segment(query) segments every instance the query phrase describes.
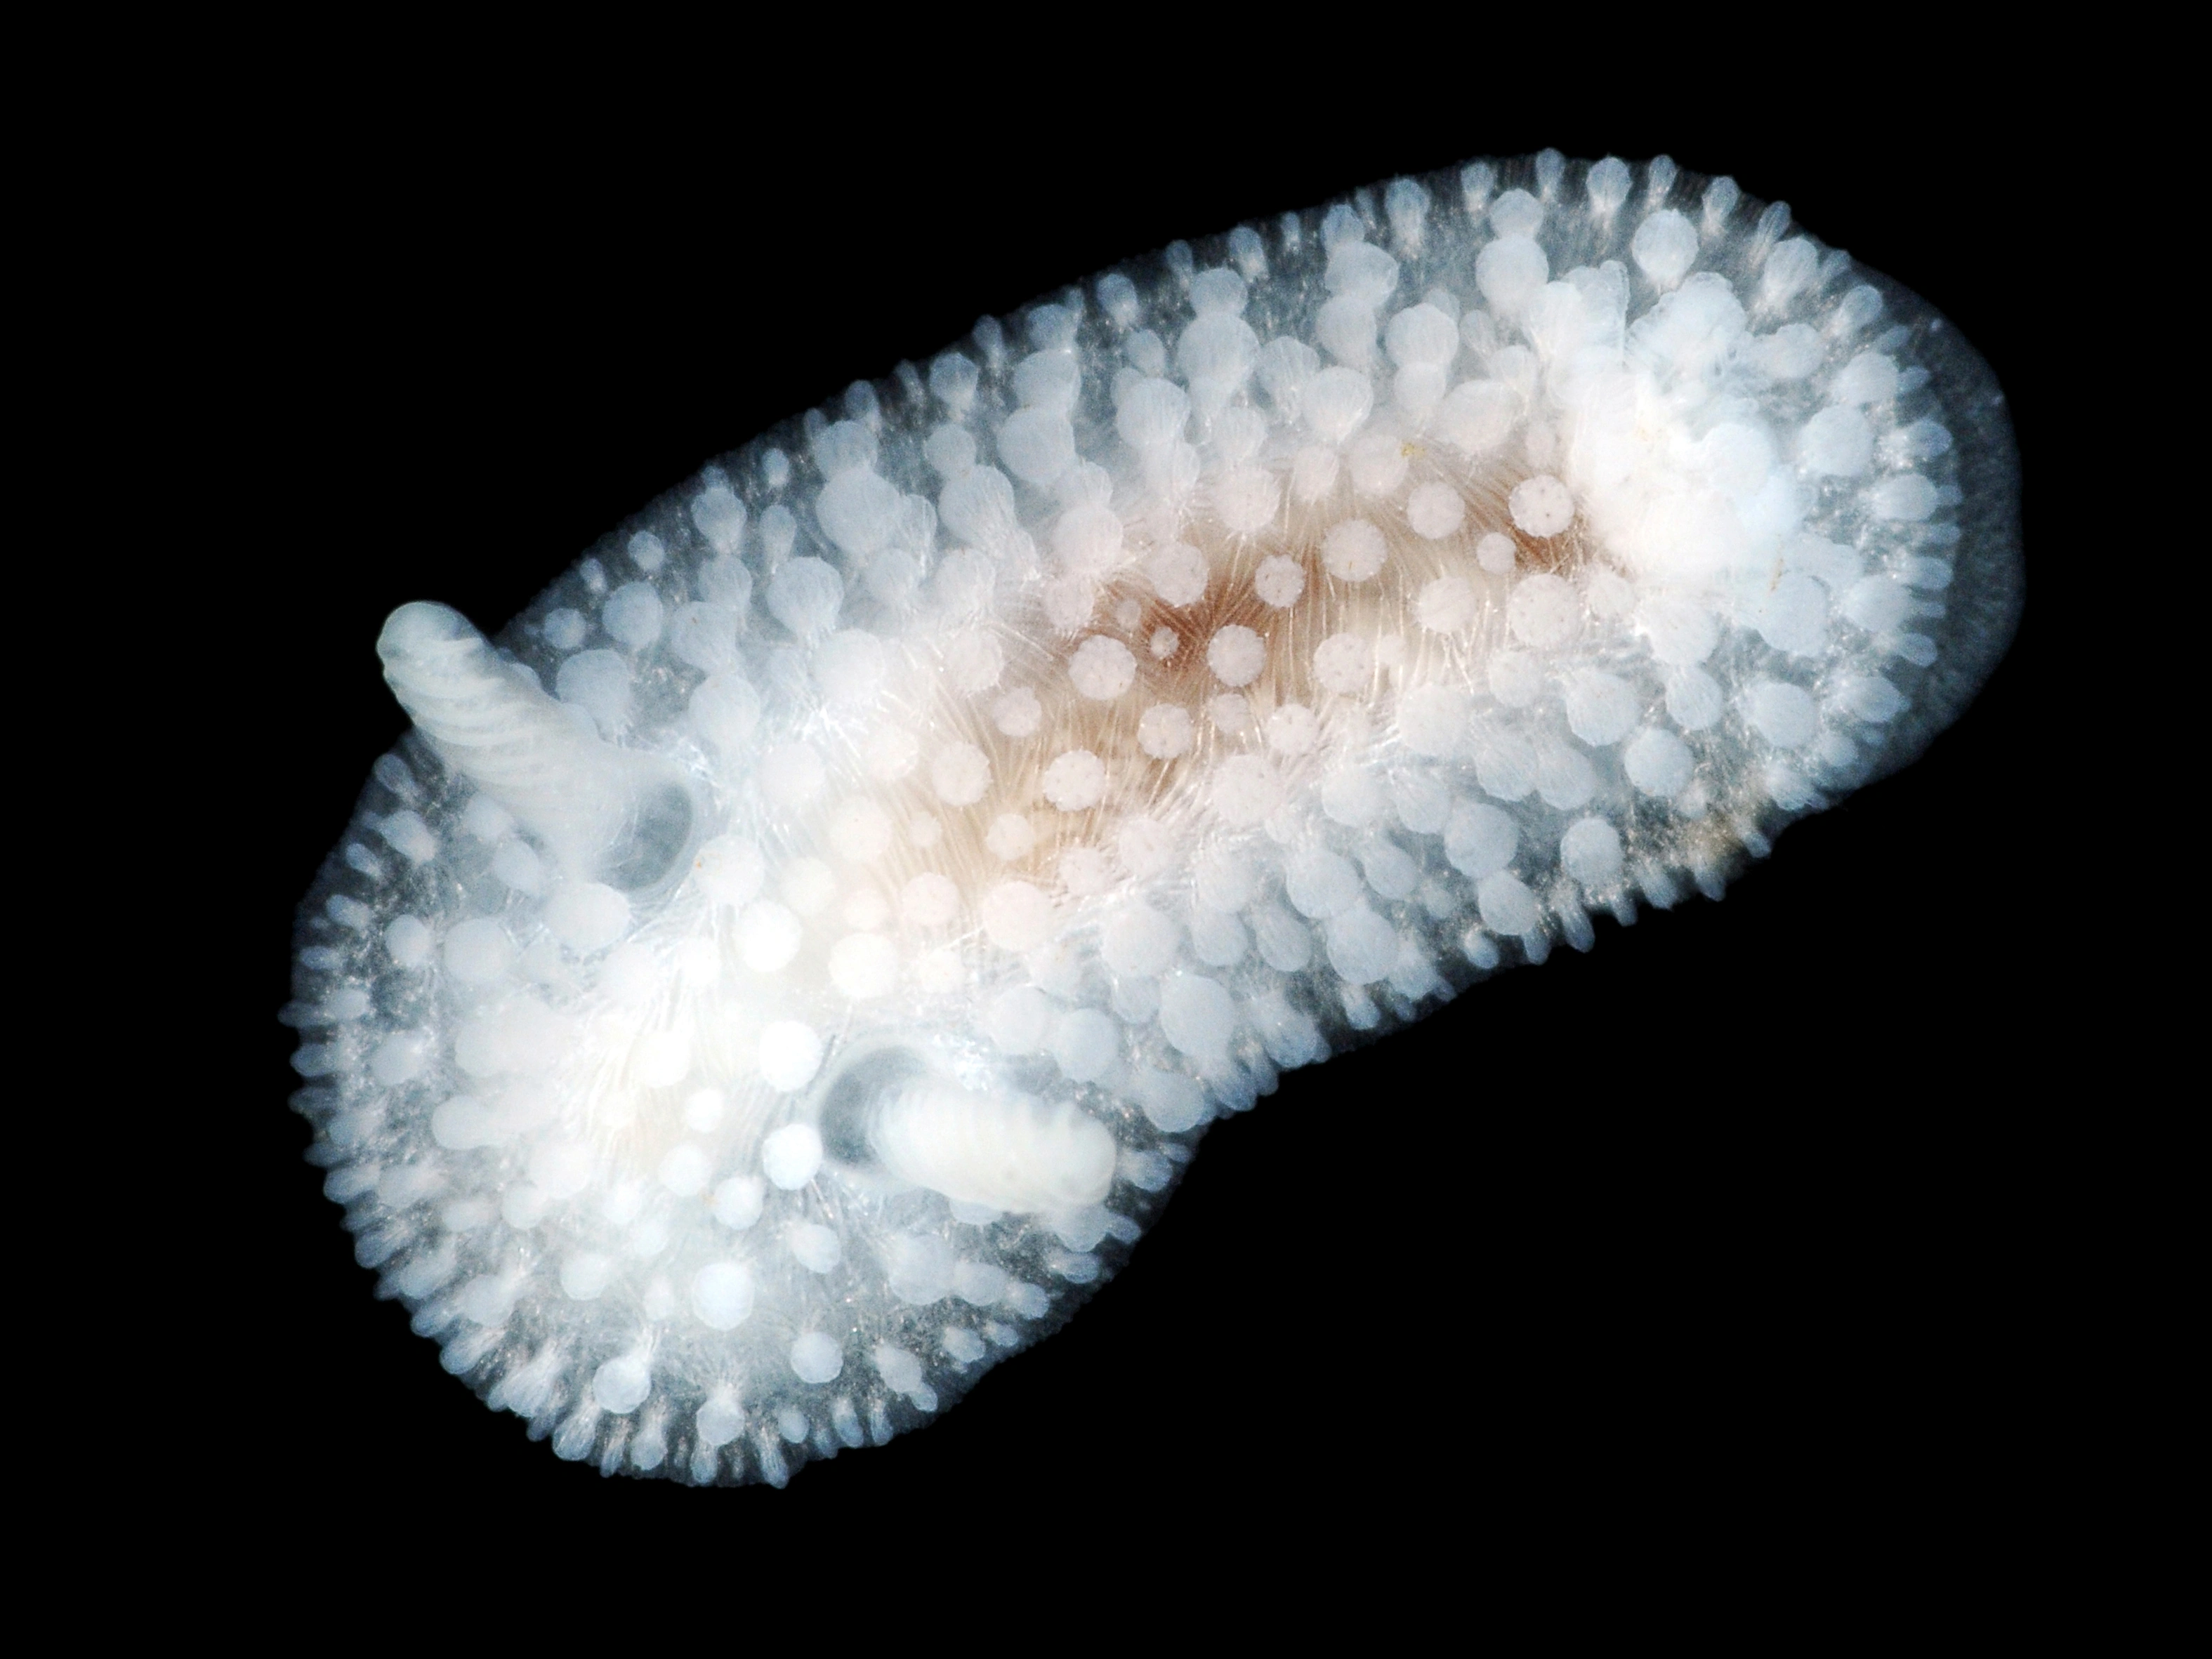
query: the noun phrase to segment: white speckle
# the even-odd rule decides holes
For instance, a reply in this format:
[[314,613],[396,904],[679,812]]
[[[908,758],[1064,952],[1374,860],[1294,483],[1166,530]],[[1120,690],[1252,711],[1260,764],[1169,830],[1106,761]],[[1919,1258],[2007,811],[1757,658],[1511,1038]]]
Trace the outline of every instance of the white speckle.
[[1486,724],[1470,736],[1478,781],[1484,792],[1496,799],[1510,801],[1523,799],[1534,787],[1538,767],[1535,746],[1525,733],[1515,729]]
[[1365,829],[1380,819],[1387,809],[1387,798],[1381,781],[1364,769],[1346,766],[1331,773],[1322,779],[1319,793],[1324,813],[1333,821],[1353,829]]
[[1176,1048],[1204,1064],[1218,1064],[1226,1060],[1229,1042],[1236,1024],[1236,1005],[1225,988],[1214,980],[1199,975],[1178,973],[1162,982],[1159,1018],[1161,1031]]
[[634,703],[633,672],[629,663],[613,651],[596,650],[580,653],[564,661],[556,675],[555,690],[559,699],[587,713],[603,735],[617,737],[630,721]]
[[1626,199],[1632,182],[1632,173],[1626,163],[1617,157],[1609,156],[1593,166],[1586,179],[1586,187],[1593,211],[1600,218],[1609,218]]
[[998,453],[1010,471],[1028,483],[1039,485],[1049,484],[1076,460],[1073,427],[1064,412],[1050,408],[1026,407],[1010,416],[998,434]]
[[1080,696],[1095,701],[1112,700],[1127,691],[1134,682],[1136,664],[1133,656],[1121,641],[1100,635],[1085,639],[1074,653],[1070,663],[1070,678]]
[[1172,705],[1160,704],[1147,708],[1138,722],[1138,742],[1144,752],[1159,760],[1171,760],[1188,752],[1194,744],[1194,724],[1187,710]]
[[1463,802],[1453,807],[1443,831],[1446,856],[1454,867],[1478,880],[1505,867],[1510,861],[1518,845],[1519,831],[1513,819],[1500,809],[1483,803]]
[[1060,754],[1043,771],[1041,787],[1048,801],[1064,811],[1083,811],[1098,804],[1105,793],[1106,773],[1104,764],[1097,755],[1087,750],[1075,750]]
[[1792,573],[1779,576],[1764,594],[1755,611],[1755,623],[1762,637],[1776,649],[1802,657],[1816,657],[1826,649],[1827,596],[1821,583],[1807,575]]
[[750,1273],[744,1264],[729,1261],[709,1262],[695,1275],[690,1291],[690,1307],[701,1322],[714,1330],[729,1330],[745,1322],[753,1310],[755,1292]]
[[967,806],[981,799],[988,784],[990,769],[988,759],[980,749],[964,743],[954,743],[941,750],[933,761],[930,773],[932,786],[939,799],[949,805]]
[[1330,575],[1345,581],[1359,582],[1370,579],[1382,569],[1388,547],[1381,530],[1365,519],[1351,519],[1333,526],[1322,538],[1323,565]]
[[1516,484],[1509,495],[1509,511],[1516,527],[1530,536],[1540,538],[1555,537],[1568,528],[1574,520],[1574,501],[1565,484],[1549,475],[1536,475]]
[[1285,866],[1285,895],[1301,914],[1318,920],[1334,915],[1358,900],[1361,890],[1361,877],[1352,861],[1337,854],[1316,848],[1292,857]]
[[689,504],[689,514],[693,523],[718,554],[734,554],[741,548],[747,514],[744,507],[717,470],[708,475],[714,479]]
[[[1775,380],[1786,382],[1802,380],[1813,374],[1825,357],[1825,347],[1818,331],[1806,324],[1790,324],[1759,339],[1752,357],[1762,370]],[[1792,244],[1784,244],[1768,261],[1766,275],[1771,277],[1778,266],[1788,263],[1782,256]]]
[[1264,604],[1275,608],[1286,608],[1295,604],[1305,587],[1305,573],[1301,564],[1291,559],[1278,555],[1261,561],[1254,575],[1254,591]]
[[1125,441],[1141,452],[1156,452],[1166,449],[1182,437],[1188,418],[1189,399],[1182,388],[1164,379],[1146,378],[1134,385],[1119,398],[1115,428]]
[[1747,711],[1755,730],[1779,748],[1794,749],[1810,742],[1818,731],[1818,708],[1811,696],[1802,688],[1783,682],[1769,680],[1754,683],[1747,692]]
[[1547,804],[1561,810],[1571,810],[1587,803],[1596,793],[1599,784],[1597,771],[1586,757],[1570,745],[1554,741],[1539,744],[1537,752],[1537,790]]
[[1195,1127],[1206,1119],[1207,1109],[1204,1091],[1195,1079],[1176,1073],[1165,1072],[1142,1067],[1132,1079],[1131,1086],[1146,1118],[1163,1133],[1176,1133]]
[[564,652],[574,651],[580,647],[588,635],[589,623],[580,612],[572,608],[562,607],[549,612],[542,623],[547,642]]
[[1070,509],[1056,521],[1053,533],[1053,548],[1066,570],[1094,576],[1111,568],[1122,555],[1124,528],[1121,520],[1105,506],[1088,501]]
[[1835,693],[1837,703],[1856,719],[1874,724],[1886,724],[1910,705],[1889,681],[1877,675],[1850,678],[1839,684]]
[[[1304,386],[1300,398],[1306,423],[1317,440],[1325,444],[1340,444],[1363,423],[1373,408],[1373,386],[1366,375],[1350,367],[1333,367],[1318,371]],[[1362,322],[1368,340],[1371,342],[1373,324],[1370,313]],[[1368,350],[1363,346],[1352,354],[1364,361]]]
[[1521,399],[1513,388],[1497,380],[1468,381],[1453,389],[1431,415],[1431,426],[1449,446],[1469,456],[1484,454],[1498,447],[1515,428],[1521,412]]
[[1255,632],[1241,625],[1231,624],[1216,631],[1207,645],[1207,663],[1219,682],[1231,687],[1243,687],[1256,679],[1266,664],[1266,644]]
[[1905,474],[1884,479],[1867,492],[1867,505],[1877,519],[1892,521],[1920,522],[1928,519],[1941,502],[1940,492],[1933,483],[1919,474]]
[[1026,687],[1018,687],[1007,692],[994,702],[991,708],[992,723],[1004,735],[1018,738],[1032,736],[1041,728],[1043,721],[1043,708],[1033,690]]
[[765,1189],[759,1176],[738,1176],[721,1182],[714,1190],[713,1212],[718,1223],[735,1230],[744,1230],[756,1224],[763,1212]]
[[1855,477],[1866,471],[1874,456],[1874,434],[1866,416],[1855,407],[1832,406],[1811,417],[1801,432],[1797,450],[1805,465],[1814,472],[1828,476]]
[[1688,785],[1692,773],[1692,758],[1686,745],[1674,734],[1660,728],[1646,728],[1630,743],[1624,752],[1624,765],[1631,782],[1642,793],[1663,799],[1672,799]]
[[641,651],[653,643],[661,635],[665,608],[658,594],[648,583],[635,582],[617,589],[602,610],[602,621],[608,633],[619,642],[635,651]]
[[1148,906],[1139,904],[1121,911],[1108,922],[1101,935],[1101,958],[1111,971],[1121,975],[1152,977],[1164,972],[1174,962],[1179,936],[1174,923]]
[[796,1339],[788,1354],[792,1370],[803,1382],[821,1386],[834,1380],[843,1370],[842,1354],[836,1340],[821,1332],[809,1332]]
[[1207,565],[1204,556],[1188,544],[1175,543],[1153,553],[1146,562],[1145,572],[1162,602],[1178,608],[1193,605],[1203,597],[1207,585]]
[[1905,588],[1886,574],[1869,575],[1852,584],[1844,595],[1839,608],[1851,623],[1870,632],[1883,633],[1898,627],[1910,613],[1911,597]]
[[1100,1081],[1111,1073],[1120,1049],[1120,1028],[1115,1020],[1095,1010],[1078,1010],[1060,1018],[1054,1026],[1048,1047],[1063,1075],[1074,1083]]
[[1894,360],[1881,353],[1867,351],[1857,354],[1838,372],[1829,387],[1829,401],[1837,404],[1863,405],[1887,403],[1897,395],[1900,376]]
[[1312,665],[1316,679],[1327,690],[1346,696],[1364,693],[1371,684],[1374,665],[1372,647],[1364,636],[1340,633],[1323,641],[1315,650]]
[[750,753],[748,744],[759,723],[761,707],[760,696],[748,683],[734,675],[719,674],[709,678],[693,690],[689,705],[690,723],[694,732],[727,755]]
[[1638,227],[1631,242],[1631,255],[1638,267],[1659,286],[1668,289],[1680,281],[1696,260],[1698,246],[1698,232],[1684,215],[1668,208],[1650,216]]
[[788,1229],[785,1236],[785,1244],[793,1258],[810,1272],[824,1274],[838,1266],[842,1258],[842,1246],[837,1232],[830,1227],[813,1223],[798,1223]]
[[1224,527],[1236,534],[1249,534],[1264,528],[1273,520],[1280,503],[1281,489],[1276,479],[1261,467],[1240,467],[1223,476],[1215,484],[1213,498],[1215,509]]
[[948,479],[963,475],[974,468],[977,452],[973,436],[963,428],[948,422],[933,428],[923,446],[924,459],[939,476]]
[[1586,668],[1571,674],[1565,682],[1564,696],[1570,727],[1577,738],[1595,746],[1606,746],[1619,742],[1635,726],[1638,711],[1635,690],[1626,681],[1601,671]]
[[1562,866],[1569,876],[1588,887],[1607,887],[1620,878],[1624,862],[1621,840],[1613,825],[1604,818],[1592,817],[1580,819],[1570,825],[1560,842]]
[[1328,920],[1322,929],[1330,966],[1347,982],[1358,986],[1389,977],[1399,955],[1399,940],[1390,924],[1362,902]]
[[1052,1006],[1043,993],[1032,987],[1018,987],[998,994],[984,1012],[983,1029],[1000,1051],[1014,1055],[1032,1053],[1042,1047],[1052,1020]]
[[802,557],[788,560],[767,580],[766,604],[770,614],[796,637],[811,641],[834,629],[843,596],[843,580],[833,567],[816,558]]
[[1408,523],[1416,534],[1428,539],[1439,539],[1458,530],[1465,518],[1465,504],[1460,495],[1447,485],[1434,483],[1418,486],[1408,496],[1407,509]]
[[702,1089],[695,1091],[686,1098],[684,1111],[684,1121],[689,1127],[698,1133],[710,1133],[720,1127],[725,1114],[726,1103],[722,1091],[715,1089]]
[[1451,319],[1432,304],[1422,303],[1400,311],[1392,318],[1384,335],[1385,348],[1393,362],[1402,368],[1419,364],[1448,366],[1457,353],[1460,343],[1459,330]]
[[[822,1040],[811,1026],[793,1019],[772,1022],[762,1030],[757,1055],[762,1077],[771,1088],[785,1092],[797,1091],[811,1081],[819,1068],[823,1051]],[[769,1165],[770,1178],[785,1186],[800,1185],[805,1177],[789,1182],[778,1176],[775,1166]],[[817,1137],[813,1141],[817,1161],[820,1145]],[[812,1137],[812,1129],[805,1129],[805,1135]],[[778,1137],[771,1135],[769,1141],[774,1144]]]
[[1719,685],[1700,668],[1692,667],[1679,670],[1668,678],[1665,701],[1669,714],[1684,731],[1699,731],[1710,726],[1719,719],[1724,704]]
[[1502,235],[1485,246],[1476,258],[1476,284],[1495,313],[1508,315],[1517,313],[1532,296],[1543,287],[1549,276],[1549,263],[1542,249],[1527,234]]
[[781,969],[796,956],[804,938],[799,919],[787,907],[771,901],[763,901],[747,906],[738,915],[735,932],[742,962],[756,972],[773,973]]
[[1581,627],[1580,601],[1573,588],[1561,578],[1547,574],[1534,574],[1516,583],[1507,605],[1507,623],[1515,638],[1527,645],[1546,649],[1564,645],[1574,638]]
[[575,1301],[591,1301],[602,1295],[612,1282],[619,1266],[613,1257],[597,1252],[580,1252],[565,1258],[559,1271],[559,1280],[565,1296]]
[[1534,927],[1540,918],[1540,908],[1533,893],[1519,878],[1510,873],[1502,872],[1482,878],[1477,885],[1478,907],[1485,925],[1497,933],[1516,935],[1525,934]]
[[642,1357],[626,1355],[604,1362],[594,1372],[592,1388],[593,1402],[600,1409],[618,1416],[634,1412],[649,1395],[651,1382],[649,1366]]

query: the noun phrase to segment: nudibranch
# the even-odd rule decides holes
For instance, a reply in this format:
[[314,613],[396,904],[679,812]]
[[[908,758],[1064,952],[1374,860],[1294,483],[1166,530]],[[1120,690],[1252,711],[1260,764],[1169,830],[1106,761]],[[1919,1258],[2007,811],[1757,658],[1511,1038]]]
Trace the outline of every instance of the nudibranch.
[[368,1265],[471,1387],[603,1472],[782,1485],[808,1458],[883,1442],[947,1407],[992,1364],[1046,1334],[1127,1256],[1216,1116],[1249,1109],[1280,1076],[1415,1020],[1494,970],[1594,943],[1593,917],[1713,895],[1784,825],[1909,761],[1963,708],[2006,647],[2021,602],[2016,459],[1990,370],[1929,305],[1716,178],[1548,153],[1390,184],[1135,261],[1039,301],[722,458],[606,538],[494,640],[434,603],[395,611],[376,646],[412,732],[384,757],[301,913],[291,1021],[316,1160]]

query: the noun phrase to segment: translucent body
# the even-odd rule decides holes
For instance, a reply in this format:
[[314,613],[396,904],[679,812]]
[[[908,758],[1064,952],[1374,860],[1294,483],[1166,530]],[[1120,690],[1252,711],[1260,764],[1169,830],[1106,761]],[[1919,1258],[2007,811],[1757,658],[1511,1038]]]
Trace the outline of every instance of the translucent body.
[[[2015,603],[2009,446],[1985,371],[1911,300],[1667,167],[1614,175],[1534,162],[1431,180],[1130,267],[749,449],[654,508],[548,593],[503,642],[552,696],[498,686],[542,789],[479,759],[441,706],[487,707],[483,664],[441,671],[424,645],[469,641],[434,613],[386,633],[393,681],[431,740],[386,765],[309,915],[300,1000],[310,1113],[362,1243],[459,1371],[550,1429],[562,1454],[702,1480],[766,1476],[932,1410],[1111,1267],[1211,1115],[1249,1105],[1277,1073],[1409,1018],[1494,966],[1590,939],[1589,912],[1712,889],[1781,823],[1911,756],[1987,672]],[[1114,1141],[1104,1200],[990,1214],[970,1181],[1001,1154],[1000,1194],[1087,1195],[1085,1159],[1032,1127],[1076,1115]]]

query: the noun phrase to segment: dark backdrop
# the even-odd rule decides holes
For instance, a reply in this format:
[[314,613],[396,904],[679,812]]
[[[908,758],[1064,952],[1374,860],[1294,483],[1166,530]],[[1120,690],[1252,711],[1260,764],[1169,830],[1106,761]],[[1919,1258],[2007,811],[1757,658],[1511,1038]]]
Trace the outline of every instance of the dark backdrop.
[[[1612,113],[1564,98],[1539,115],[1492,106],[1478,75],[1446,116],[1381,95],[1339,103],[1285,82],[1218,123],[1178,113],[1171,86],[945,110],[933,96],[821,102],[802,120],[729,111],[641,149],[654,105],[617,98],[554,139],[531,118],[459,119],[402,100],[344,123],[254,135],[211,195],[238,237],[214,351],[271,435],[234,457],[228,536],[249,569],[239,602],[269,609],[247,651],[262,685],[240,816],[252,905],[208,978],[248,1059],[204,1128],[232,1183],[221,1282],[187,1289],[225,1368],[257,1355],[243,1397],[223,1383],[230,1473],[258,1502],[461,1516],[482,1505],[591,1531],[713,1523],[862,1543],[878,1523],[927,1533],[955,1514],[999,1518],[1004,1550],[1036,1562],[1104,1549],[1133,1516],[1167,1565],[1273,1524],[1352,1531],[1417,1510],[1462,1525],[1580,1540],[1589,1528],[1674,1527],[1692,1506],[1790,1520],[1872,1504],[1931,1526],[2012,1478],[2033,1310],[2061,1290],[2065,1228],[2037,1171],[2057,1122],[2047,1086],[2055,864],[2042,813],[2037,687],[2051,647],[2048,587],[2033,588],[2019,640],[1979,701],[1917,766],[1790,832],[1717,905],[1697,900],[1479,987],[1416,1030],[1297,1075],[1251,1115],[1216,1127],[1164,1219],[1070,1328],[1000,1368],[927,1431],[806,1468],[788,1491],[693,1492],[563,1464],[449,1377],[352,1257],[286,1099],[290,910],[344,823],[370,762],[401,733],[371,647],[394,605],[435,596],[493,630],[623,515],[771,422],[1121,256],[1480,154],[1671,155],[1791,206],[1811,231],[1928,295],[1981,347],[2011,394],[2024,453],[2030,562],[2064,534],[2032,266],[2052,182],[2011,165],[2029,121],[2001,101],[1898,111],[1856,83]],[[1404,1146],[1380,1182],[1347,1177],[1378,1134]]]

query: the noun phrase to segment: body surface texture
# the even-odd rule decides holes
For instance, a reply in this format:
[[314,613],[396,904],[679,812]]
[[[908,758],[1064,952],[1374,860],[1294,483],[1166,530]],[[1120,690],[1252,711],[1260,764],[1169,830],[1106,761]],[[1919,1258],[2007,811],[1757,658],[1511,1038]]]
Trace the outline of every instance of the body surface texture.
[[[441,605],[394,611],[378,649],[415,732],[383,761],[303,913],[294,1004],[304,1109],[358,1251],[453,1370],[575,1462],[702,1483],[767,1480],[920,1424],[1073,1310],[1154,1222],[1209,1123],[1249,1109],[1289,1074],[1414,1022],[1502,969],[1590,947],[1600,927],[1717,894],[1788,823],[1909,762],[1965,707],[2009,641],[2021,597],[2012,431],[1995,378],[1940,315],[1721,179],[1544,154],[1401,179],[1146,256],[1025,305],[720,459],[611,534],[493,640]],[[1398,1101],[1346,1102],[1342,1173],[1352,1185],[1420,1181],[1425,1138]],[[1395,1333],[1346,1331],[1346,1364],[1389,1372]]]

